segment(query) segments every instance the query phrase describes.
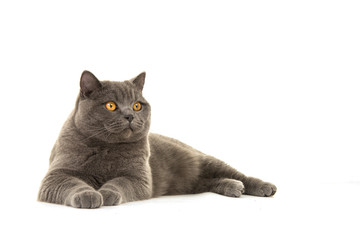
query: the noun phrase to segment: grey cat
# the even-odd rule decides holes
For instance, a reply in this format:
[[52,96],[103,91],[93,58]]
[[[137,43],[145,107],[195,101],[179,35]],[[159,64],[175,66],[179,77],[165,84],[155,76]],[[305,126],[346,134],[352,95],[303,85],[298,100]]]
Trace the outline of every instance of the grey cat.
[[149,104],[142,95],[145,78],[145,72],[132,79],[124,82],[100,81],[89,71],[84,71],[81,76],[80,83],[80,93],[76,102],[75,108],[65,123],[51,153],[49,170],[42,182],[38,196],[39,201],[66,205],[78,208],[97,208],[101,206],[110,206],[132,201],[147,199],[164,195],[191,194],[206,192],[212,192],[231,197],[239,197],[243,194],[265,197],[273,196],[277,190],[273,184],[254,178],[246,176],[218,159],[202,153],[177,140],[156,134],[149,133],[151,109]]

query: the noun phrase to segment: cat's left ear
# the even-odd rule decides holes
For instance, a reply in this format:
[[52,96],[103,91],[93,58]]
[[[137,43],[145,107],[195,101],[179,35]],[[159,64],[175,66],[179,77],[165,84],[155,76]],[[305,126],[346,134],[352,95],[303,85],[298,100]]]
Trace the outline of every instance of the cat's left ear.
[[132,84],[134,84],[136,88],[140,91],[142,91],[144,86],[146,74],[147,73],[143,72],[138,75],[138,76],[131,80]]

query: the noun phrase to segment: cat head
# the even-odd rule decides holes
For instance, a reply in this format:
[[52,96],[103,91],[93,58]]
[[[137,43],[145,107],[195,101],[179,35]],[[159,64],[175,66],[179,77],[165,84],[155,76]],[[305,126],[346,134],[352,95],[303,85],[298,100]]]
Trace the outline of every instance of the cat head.
[[121,82],[111,81],[99,81],[90,71],[84,71],[81,76],[80,83],[80,93],[77,102],[74,115],[74,122],[77,129],[88,139],[94,139],[109,143],[134,142],[146,137],[149,131],[150,125],[151,108],[149,104],[142,95],[145,79],[145,72],[130,80]]

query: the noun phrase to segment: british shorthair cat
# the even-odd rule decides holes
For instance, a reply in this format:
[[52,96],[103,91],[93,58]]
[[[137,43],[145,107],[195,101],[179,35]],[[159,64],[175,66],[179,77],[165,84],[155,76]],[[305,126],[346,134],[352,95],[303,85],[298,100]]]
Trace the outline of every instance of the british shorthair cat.
[[80,83],[80,92],[76,102],[75,107],[65,123],[51,153],[49,170],[42,182],[38,196],[39,201],[66,205],[78,208],[97,208],[103,206],[110,206],[133,201],[147,199],[164,195],[191,194],[206,192],[212,192],[231,197],[239,197],[243,194],[265,197],[274,196],[277,186],[253,177],[248,177],[221,161],[211,156],[205,154],[177,140],[160,135],[149,133],[151,114],[151,107],[142,94],[145,81],[145,72],[130,80],[121,82],[111,81],[99,81],[90,71],[84,71],[81,76]]

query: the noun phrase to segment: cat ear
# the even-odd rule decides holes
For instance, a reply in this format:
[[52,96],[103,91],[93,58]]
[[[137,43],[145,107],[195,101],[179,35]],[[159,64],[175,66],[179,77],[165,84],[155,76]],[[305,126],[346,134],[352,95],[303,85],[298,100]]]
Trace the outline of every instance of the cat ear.
[[131,81],[136,87],[139,91],[142,91],[144,86],[146,73],[144,72],[143,72],[138,75],[138,76],[131,80]]
[[80,83],[80,87],[82,96],[87,97],[93,92],[98,89],[101,88],[101,83],[91,72],[84,70],[81,76]]

